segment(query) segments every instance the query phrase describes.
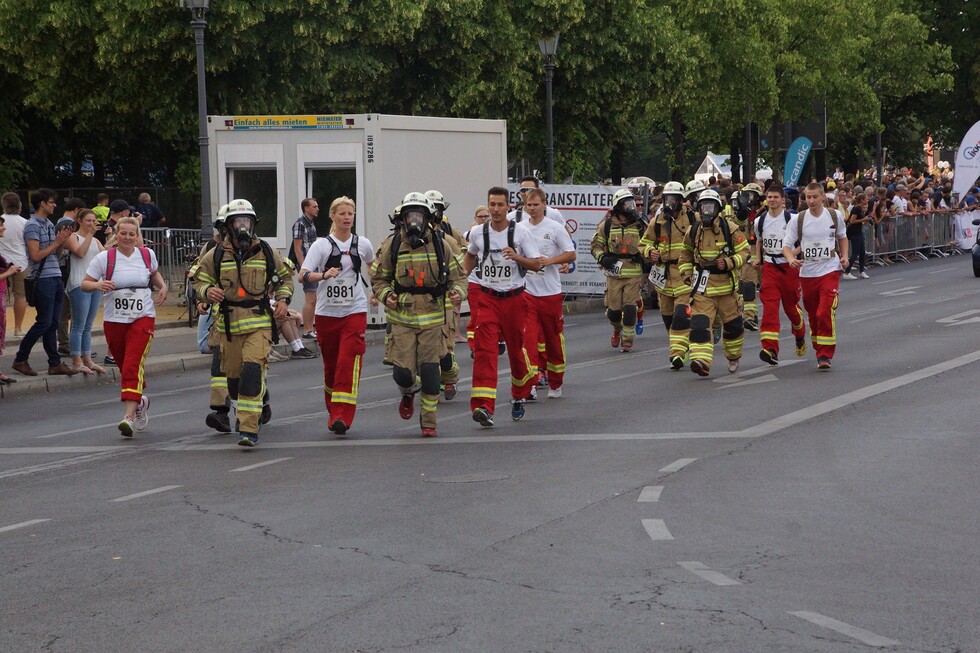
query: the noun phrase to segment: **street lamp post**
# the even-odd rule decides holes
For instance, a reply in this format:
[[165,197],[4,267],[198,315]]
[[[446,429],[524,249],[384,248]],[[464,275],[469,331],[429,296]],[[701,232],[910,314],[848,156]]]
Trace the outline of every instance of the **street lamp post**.
[[201,180],[201,233],[202,243],[212,238],[210,182],[209,157],[209,142],[207,124],[207,110],[204,41],[204,35],[207,24],[205,15],[209,5],[209,0],[180,0],[181,6],[190,9],[192,17],[191,24],[195,33],[197,57],[198,113]]
[[547,183],[554,183],[554,154],[552,86],[554,65],[553,61],[557,48],[560,34],[556,33],[549,38],[539,39],[539,48],[544,60],[546,88],[546,124],[547,146],[546,152],[547,162]]

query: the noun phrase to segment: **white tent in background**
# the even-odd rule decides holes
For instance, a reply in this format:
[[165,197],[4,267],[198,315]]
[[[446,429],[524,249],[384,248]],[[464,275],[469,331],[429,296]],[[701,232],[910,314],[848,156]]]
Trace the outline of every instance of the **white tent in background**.
[[[695,174],[693,178],[705,182],[712,176],[729,178],[731,177],[730,157],[723,155],[715,154],[708,150],[706,155]],[[772,175],[772,170],[767,165],[756,169],[756,177],[761,180],[771,179]]]

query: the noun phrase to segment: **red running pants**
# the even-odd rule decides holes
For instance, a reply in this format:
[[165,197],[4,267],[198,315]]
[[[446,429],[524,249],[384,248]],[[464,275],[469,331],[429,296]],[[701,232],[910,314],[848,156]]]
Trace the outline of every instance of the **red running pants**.
[[104,322],[103,328],[109,350],[120,372],[121,382],[121,401],[140,401],[145,389],[144,370],[144,362],[154,335],[155,317],[142,317],[131,323]]

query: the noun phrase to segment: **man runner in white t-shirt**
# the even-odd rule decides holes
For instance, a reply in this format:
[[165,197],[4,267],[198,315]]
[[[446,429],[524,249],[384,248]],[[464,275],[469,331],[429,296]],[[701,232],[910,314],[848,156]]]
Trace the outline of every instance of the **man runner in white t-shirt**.
[[486,427],[492,427],[496,396],[498,355],[497,351],[498,335],[503,334],[511,369],[512,419],[517,421],[525,417],[525,400],[529,397],[534,377],[523,341],[527,312],[524,273],[541,269],[540,254],[529,230],[525,223],[513,223],[507,219],[508,191],[502,187],[492,187],[488,192],[488,207],[492,218],[482,227],[470,230],[470,241],[464,261],[465,274],[469,275],[474,268],[479,269],[480,319],[476,330],[471,402],[474,420]]
[[[524,209],[528,218],[525,223],[531,232],[540,253],[543,269],[538,272],[529,272],[525,278],[527,297],[527,317],[524,340],[525,349],[533,361],[538,361],[541,353],[538,348],[540,343],[544,343],[544,354],[550,398],[560,398],[566,363],[563,329],[562,294],[559,267],[572,262],[576,259],[575,245],[565,228],[556,221],[545,218],[546,196],[540,189],[531,189],[525,196]],[[532,365],[532,370],[539,365]]]
[[[783,241],[783,255],[792,268],[799,269],[803,304],[809,318],[811,337],[818,361],[818,369],[829,370],[836,346],[836,324],[835,315],[838,302],[838,287],[842,268],[847,266],[848,250],[844,220],[837,212],[824,206],[824,193],[821,184],[814,182],[806,186],[804,194],[808,209],[787,223]],[[798,246],[800,255],[795,254]]]

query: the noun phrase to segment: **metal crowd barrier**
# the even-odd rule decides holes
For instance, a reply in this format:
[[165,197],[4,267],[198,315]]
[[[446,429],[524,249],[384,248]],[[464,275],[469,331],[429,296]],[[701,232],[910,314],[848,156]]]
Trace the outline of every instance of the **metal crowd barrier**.
[[866,223],[863,228],[865,249],[869,264],[882,266],[897,262],[909,262],[916,259],[923,260],[933,257],[944,257],[963,253],[954,237],[955,232],[954,228],[955,214],[950,212],[937,212],[910,216],[900,215],[883,220],[880,224]]
[[170,290],[170,296],[179,297],[184,293],[185,270],[189,267],[189,263],[197,256],[200,248],[200,229],[174,229],[162,227],[141,228],[141,230],[146,246],[154,251],[160,267],[160,271]]

